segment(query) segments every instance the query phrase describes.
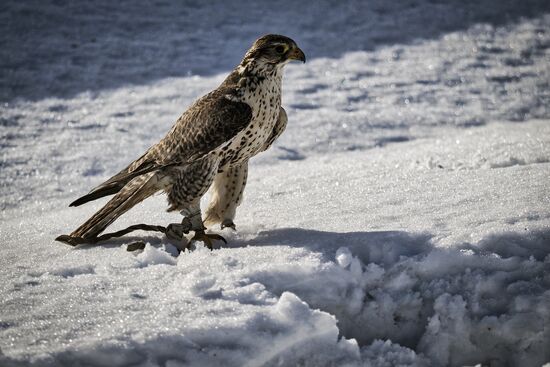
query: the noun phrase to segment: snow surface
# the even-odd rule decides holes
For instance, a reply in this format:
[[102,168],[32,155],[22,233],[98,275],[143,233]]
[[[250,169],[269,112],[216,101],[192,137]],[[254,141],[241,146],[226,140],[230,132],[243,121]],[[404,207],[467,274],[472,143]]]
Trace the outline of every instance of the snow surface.
[[[0,365],[77,366],[541,366],[550,361],[550,8],[544,1],[379,1],[363,2],[247,3],[199,2],[5,2],[0,13],[0,194],[0,277]],[[106,201],[69,209],[67,204],[121,168],[165,134],[179,114],[196,98],[217,85],[259,34],[279,32],[293,37],[308,55],[308,64],[287,66],[283,99],[290,125],[272,149],[252,161],[245,198],[236,218],[237,231],[212,229],[228,238],[229,245],[210,251],[201,246],[181,256],[165,237],[143,231],[96,246],[69,247],[52,241],[57,235],[71,231]],[[165,198],[153,197],[121,218],[113,230],[136,223],[165,224],[179,221],[178,215],[165,213]],[[143,251],[126,252],[126,245],[140,239],[148,243]]]

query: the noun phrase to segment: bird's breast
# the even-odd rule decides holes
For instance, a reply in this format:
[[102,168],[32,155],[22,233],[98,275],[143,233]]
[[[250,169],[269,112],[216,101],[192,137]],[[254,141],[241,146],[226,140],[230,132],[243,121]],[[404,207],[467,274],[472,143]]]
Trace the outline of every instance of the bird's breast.
[[231,165],[237,164],[249,159],[261,151],[272,134],[279,115],[281,103],[281,95],[280,82],[276,80],[272,81],[267,80],[243,92],[241,101],[246,103],[251,107],[252,113],[252,117],[250,122],[246,128],[240,132],[222,152],[222,165],[228,164]]

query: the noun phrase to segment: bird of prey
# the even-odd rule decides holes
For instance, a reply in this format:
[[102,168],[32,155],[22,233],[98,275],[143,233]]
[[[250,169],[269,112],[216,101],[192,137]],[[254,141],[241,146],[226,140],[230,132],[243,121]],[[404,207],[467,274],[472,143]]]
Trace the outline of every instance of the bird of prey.
[[[116,194],[109,202],[69,235],[58,236],[57,240],[73,245],[93,240],[121,215],[148,197],[160,191],[167,193],[169,206],[168,211],[178,210],[184,217],[181,223],[168,225],[166,235],[172,239],[183,240],[183,233],[195,232],[192,240],[201,241],[211,249],[213,240],[225,240],[220,235],[205,233],[206,227],[219,223],[222,227],[234,227],[236,208],[240,204],[247,177],[249,159],[270,147],[285,129],[287,122],[286,112],[281,106],[281,87],[284,67],[290,60],[306,61],[305,55],[293,40],[285,36],[269,34],[257,39],[241,61],[218,88],[198,99],[184,112],[164,138],[121,171],[69,205],[78,206],[101,197]],[[210,188],[211,198],[203,217],[200,206],[200,199]]]

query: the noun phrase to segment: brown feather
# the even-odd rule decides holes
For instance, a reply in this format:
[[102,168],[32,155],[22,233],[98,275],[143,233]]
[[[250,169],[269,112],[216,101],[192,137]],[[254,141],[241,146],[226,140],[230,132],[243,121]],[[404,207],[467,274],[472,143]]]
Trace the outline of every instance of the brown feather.
[[98,211],[89,219],[69,235],[75,237],[92,238],[98,235],[109,225],[121,215],[143,200],[152,195],[160,189],[158,182],[158,177],[152,172],[134,179],[130,182],[102,208]]

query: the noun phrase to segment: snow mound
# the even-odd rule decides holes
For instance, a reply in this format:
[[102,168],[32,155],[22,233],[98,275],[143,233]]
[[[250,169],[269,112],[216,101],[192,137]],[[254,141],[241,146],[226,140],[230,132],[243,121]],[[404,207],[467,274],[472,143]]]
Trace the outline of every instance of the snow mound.
[[[328,312],[337,318],[340,332],[348,338],[353,338],[367,350],[381,350],[378,339],[390,340],[398,345],[396,351],[405,345],[437,365],[472,365],[480,362],[498,365],[524,365],[535,366],[550,358],[547,346],[550,342],[550,330],[546,327],[550,322],[550,277],[550,249],[546,246],[545,254],[537,260],[534,256],[525,254],[532,245],[527,236],[522,243],[524,248],[508,256],[501,256],[487,250],[492,242],[496,248],[507,236],[489,238],[474,245],[465,245],[460,248],[438,248],[426,242],[421,252],[411,256],[410,243],[403,243],[401,249],[388,243],[358,243],[351,248],[341,247],[336,252],[335,261],[320,261],[308,266],[301,266],[299,272],[289,265],[286,272],[277,266],[275,271],[267,270],[249,277],[260,282],[276,293],[283,289],[291,290],[312,307]],[[381,248],[395,254],[391,258],[380,256]],[[410,350],[402,356],[407,361],[414,353]],[[327,243],[325,249],[330,254],[334,246]],[[388,343],[383,349],[393,350]],[[352,256],[355,249],[361,256]]]
[[170,253],[166,251],[167,247],[173,254],[177,254],[177,250],[173,246],[169,245],[163,246],[163,249],[158,249],[154,247],[147,243],[143,251],[136,256],[136,258],[139,262],[140,266],[156,265],[157,264],[175,265],[177,262],[174,258]]

